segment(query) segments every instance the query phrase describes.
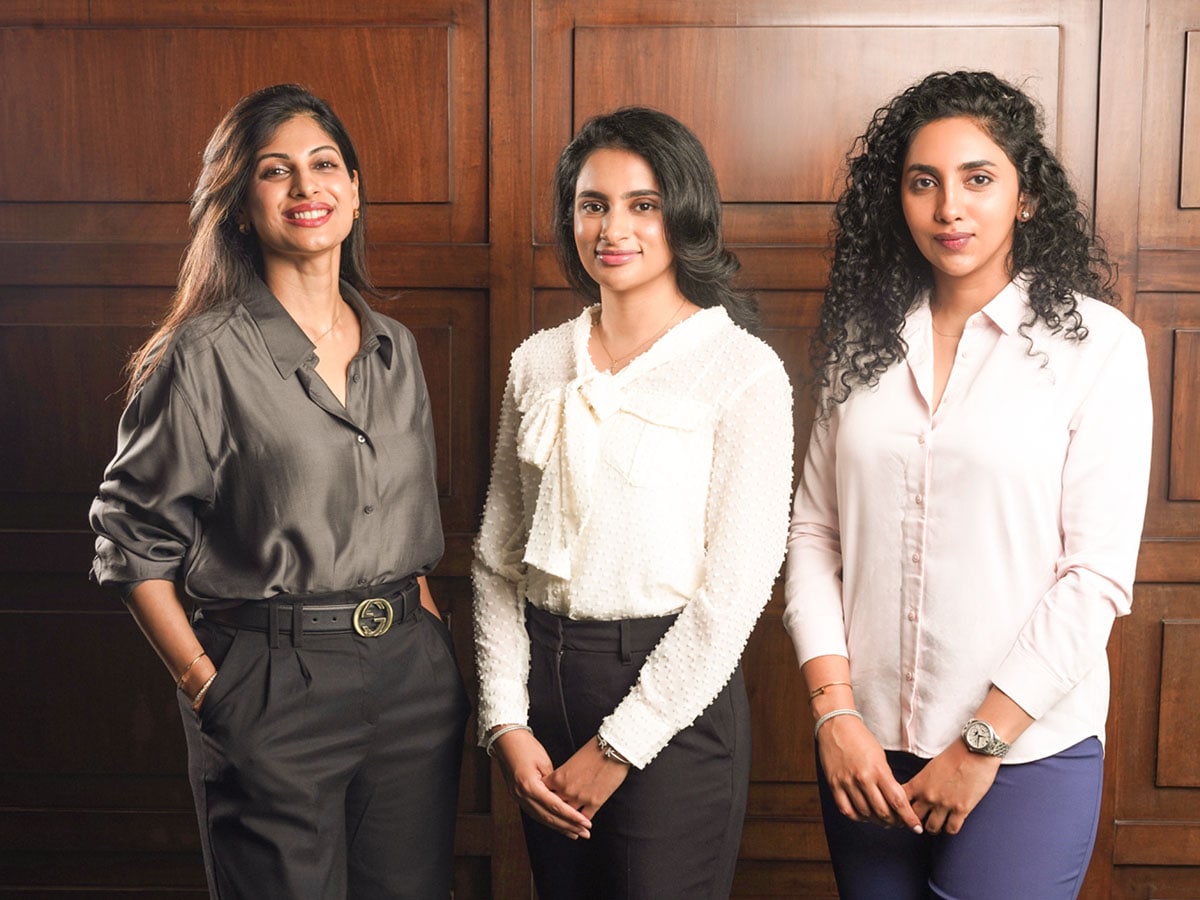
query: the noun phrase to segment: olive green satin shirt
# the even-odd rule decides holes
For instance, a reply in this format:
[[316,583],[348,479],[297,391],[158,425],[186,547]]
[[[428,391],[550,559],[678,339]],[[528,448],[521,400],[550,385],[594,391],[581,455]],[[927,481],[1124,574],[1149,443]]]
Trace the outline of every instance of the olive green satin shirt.
[[349,365],[344,408],[316,373],[317,349],[263,283],[257,282],[254,290],[238,304],[195,318],[175,334],[163,360],[126,408],[120,423],[117,451],[89,513],[97,538],[92,578],[126,590],[149,578],[172,580],[202,607],[214,608],[283,594],[304,595],[392,581],[431,570],[444,550],[435,479],[435,453],[429,398],[412,333],[395,321],[372,311],[350,285],[342,282],[341,293],[361,320],[362,345]]

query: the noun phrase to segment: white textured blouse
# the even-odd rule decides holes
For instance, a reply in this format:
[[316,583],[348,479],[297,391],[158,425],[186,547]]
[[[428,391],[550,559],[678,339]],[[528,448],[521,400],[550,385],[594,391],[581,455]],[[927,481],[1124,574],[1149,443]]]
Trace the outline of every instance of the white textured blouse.
[[1078,298],[1087,339],[1068,340],[1039,323],[1022,328],[1031,313],[1020,282],[1013,282],[967,321],[941,402],[932,412],[933,358],[930,309],[924,302],[910,314],[903,333],[908,356],[885,372],[874,389],[857,389],[813,430],[790,528],[785,620],[801,663],[820,655],[848,655],[855,700],[869,728],[884,747],[931,758],[951,744],[994,684],[1036,720],[1013,744],[1005,763],[1022,763],[1052,755],[1092,735],[1103,739],[1110,688],[1105,646],[1115,617],[1129,613],[1147,491],[1151,438],[1151,404],[1143,334],[1120,311],[1090,298]]
[[595,306],[568,323],[531,336],[513,355],[502,407],[493,470],[473,567],[480,739],[497,724],[528,722],[529,641],[524,625],[524,603],[577,620],[607,620],[679,615],[644,663],[636,685],[601,725],[600,734],[640,768],[706,709],[730,679],[782,563],[787,535],[793,441],[790,384],[779,359],[767,345],[732,323],[723,307],[705,308],[679,323],[616,375],[596,370],[587,350]]

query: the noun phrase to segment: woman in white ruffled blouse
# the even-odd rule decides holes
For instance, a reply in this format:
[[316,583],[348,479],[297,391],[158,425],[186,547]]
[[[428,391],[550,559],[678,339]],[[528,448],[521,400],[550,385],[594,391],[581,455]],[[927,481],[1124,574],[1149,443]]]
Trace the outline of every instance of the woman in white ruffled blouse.
[[493,472],[474,568],[480,742],[496,757],[522,811],[539,898],[701,897],[728,897],[744,818],[749,772],[749,714],[739,660],[783,559],[787,531],[792,452],[791,389],[781,363],[768,346],[744,330],[755,323],[755,303],[729,283],[739,264],[722,244],[719,195],[711,166],[695,135],[671,117],[648,109],[625,109],[588,121],[562,154],[555,176],[555,227],[563,263],[572,284],[596,303],[572,321],[530,337],[514,354],[503,403]]

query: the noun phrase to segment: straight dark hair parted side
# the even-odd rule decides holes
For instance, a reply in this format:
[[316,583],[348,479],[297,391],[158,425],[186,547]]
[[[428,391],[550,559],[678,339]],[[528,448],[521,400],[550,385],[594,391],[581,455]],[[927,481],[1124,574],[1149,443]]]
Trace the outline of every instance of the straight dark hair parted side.
[[741,266],[735,255],[724,246],[722,231],[722,206],[715,173],[704,149],[692,131],[670,115],[649,108],[627,107],[588,120],[561,153],[554,175],[554,226],[559,259],[573,288],[593,302],[600,298],[599,285],[589,276],[579,257],[574,238],[574,212],[576,185],[580,171],[589,156],[598,149],[617,149],[632,152],[647,161],[661,189],[666,238],[673,256],[676,283],[681,293],[699,307],[724,306],[733,322],[753,333],[758,325],[757,303],[750,292],[733,287],[732,280]]
[[360,215],[341,247],[340,276],[361,291],[371,291],[365,260],[366,195],[356,151],[347,131],[328,103],[297,84],[276,84],[244,96],[219,122],[204,151],[202,168],[190,202],[189,223],[192,234],[183,258],[178,284],[167,315],[152,336],[132,356],[128,366],[129,397],[136,393],[159,363],[172,335],[185,323],[207,311],[233,305],[248,293],[255,279],[263,277],[262,255],[256,234],[239,232],[239,223],[247,201],[257,155],[281,125],[298,116],[310,116],[335,142],[349,172],[358,172]]

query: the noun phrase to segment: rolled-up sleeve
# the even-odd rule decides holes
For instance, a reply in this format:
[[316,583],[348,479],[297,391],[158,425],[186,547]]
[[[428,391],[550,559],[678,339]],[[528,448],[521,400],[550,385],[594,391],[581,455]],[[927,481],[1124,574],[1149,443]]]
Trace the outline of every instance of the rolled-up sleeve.
[[202,509],[214,499],[213,463],[192,409],[174,382],[169,364],[156,371],[130,402],[120,421],[117,452],[109,466],[89,513],[90,522],[97,535],[92,577],[100,584],[121,586],[126,591],[136,584],[149,579],[176,580],[198,532],[198,518]]

